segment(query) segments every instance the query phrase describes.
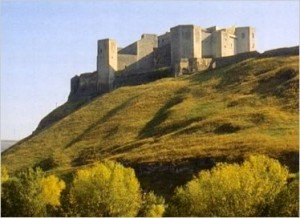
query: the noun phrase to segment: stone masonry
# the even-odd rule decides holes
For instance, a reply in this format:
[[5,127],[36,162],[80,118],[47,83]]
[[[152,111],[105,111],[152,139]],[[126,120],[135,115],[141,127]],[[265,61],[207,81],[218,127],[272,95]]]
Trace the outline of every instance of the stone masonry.
[[[103,39],[98,41],[97,64],[97,72],[78,77],[71,79],[71,88],[78,90],[83,89],[80,95],[83,99],[86,95],[93,96],[109,92],[116,88],[120,84],[126,85],[129,80],[132,84],[132,80],[139,79],[144,82],[147,82],[148,78],[160,78],[153,76],[153,73],[167,68],[171,72],[170,76],[179,76],[183,74],[206,69],[211,66],[214,60],[243,53],[251,52],[256,50],[255,37],[255,31],[253,27],[239,27],[219,28],[215,26],[207,28],[203,28],[195,25],[179,25],[171,28],[169,32],[161,35],[149,34],[143,34],[139,40],[123,48],[118,48],[116,40],[110,39]],[[135,84],[142,83],[136,80]],[[89,88],[89,78],[91,83]],[[84,84],[83,88],[79,84]]]

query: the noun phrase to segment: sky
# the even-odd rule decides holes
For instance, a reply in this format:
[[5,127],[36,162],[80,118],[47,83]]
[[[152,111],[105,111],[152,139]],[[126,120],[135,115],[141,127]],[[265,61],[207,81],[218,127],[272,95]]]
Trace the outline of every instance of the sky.
[[119,48],[139,39],[142,33],[148,33],[163,34],[172,27],[181,24],[194,24],[202,27],[217,26],[226,27],[234,25],[239,26],[252,26],[256,28],[257,49],[261,52],[269,49],[299,45],[299,1],[142,1],[94,1],[90,0],[74,1],[53,0],[35,1],[9,1],[1,0],[1,7],[1,101],[1,139],[9,139],[18,140],[30,135],[44,116],[66,101],[70,90],[70,78],[76,75],[96,70],[97,40],[104,38],[112,38],[117,40]]

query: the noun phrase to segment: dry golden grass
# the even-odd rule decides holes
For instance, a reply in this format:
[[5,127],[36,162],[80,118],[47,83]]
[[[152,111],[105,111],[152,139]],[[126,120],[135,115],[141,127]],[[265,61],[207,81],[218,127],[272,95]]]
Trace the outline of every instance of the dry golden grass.
[[[221,69],[202,72],[193,75],[176,78],[168,78],[144,85],[120,88],[110,93],[100,97],[34,136],[20,143],[2,154],[2,162],[12,172],[26,167],[33,166],[49,157],[54,153],[63,155],[57,159],[64,159],[56,170],[66,170],[93,162],[100,159],[114,159],[133,163],[152,162],[170,162],[179,161],[186,158],[215,157],[222,157],[229,160],[244,157],[254,153],[266,154],[279,159],[286,154],[298,154],[298,87],[299,75],[298,56],[252,59]],[[295,164],[286,159],[286,164],[290,165]]]

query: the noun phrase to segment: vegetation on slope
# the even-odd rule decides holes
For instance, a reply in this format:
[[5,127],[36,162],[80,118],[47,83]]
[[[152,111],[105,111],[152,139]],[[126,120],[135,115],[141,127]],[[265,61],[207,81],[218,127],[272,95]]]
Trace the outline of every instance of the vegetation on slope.
[[95,99],[91,102],[48,128],[13,147],[2,154],[2,163],[7,165],[9,171],[13,172],[29,166],[36,166],[40,163],[57,162],[53,166],[55,170],[59,171],[76,168],[103,159],[113,159],[128,164],[179,162],[183,160],[209,157],[216,160],[230,161],[243,159],[253,153],[261,153],[281,160],[293,170],[298,169],[298,87],[299,75],[298,56],[252,59],[220,69],[202,72],[189,76],[163,79],[149,84],[131,87],[123,87]]
[[272,216],[298,216],[299,210],[299,189],[299,180],[297,175],[289,174],[288,170],[277,161],[262,155],[251,156],[242,164],[228,164],[220,163],[212,169],[203,171],[182,187],[177,188],[170,201],[166,201],[163,197],[156,195],[152,192],[145,193],[141,188],[138,180],[133,169],[125,167],[118,163],[111,161],[104,161],[77,171],[71,181],[61,180],[54,175],[46,175],[40,169],[34,170],[30,169],[11,177],[2,173],[1,203],[2,208],[1,215],[10,217],[21,216],[77,217],[118,216],[122,217],[131,216],[159,217],[164,216]]
[[[276,197],[286,186],[288,176],[288,172],[278,161],[262,156],[250,156],[249,159],[240,165],[236,164],[219,164],[210,171],[201,171],[198,176],[189,182],[183,187],[177,188],[168,208],[170,215],[179,217],[184,216],[192,216],[201,217],[205,216],[236,217],[241,217],[266,216],[270,215],[269,209],[273,203]],[[292,213],[296,215],[297,211],[288,209]],[[293,200],[298,199],[291,196],[289,199]],[[292,206],[297,206],[296,201]],[[290,208],[288,206],[284,208]]]
[[62,105],[55,109],[51,112],[45,117],[41,120],[38,126],[35,131],[35,133],[36,133],[44,129],[65,117],[75,111],[86,103],[87,103],[87,100],[79,100],[74,102],[68,101]]

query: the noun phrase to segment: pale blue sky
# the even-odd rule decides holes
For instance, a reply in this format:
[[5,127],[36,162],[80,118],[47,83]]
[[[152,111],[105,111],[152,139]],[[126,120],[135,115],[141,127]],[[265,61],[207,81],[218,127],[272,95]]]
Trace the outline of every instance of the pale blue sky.
[[20,139],[29,135],[36,127],[41,119],[58,105],[63,104],[67,99],[70,87],[70,78],[77,74],[94,71],[96,67],[96,50],[97,40],[103,38],[113,38],[117,40],[119,46],[124,46],[138,39],[142,33],[152,33],[161,34],[168,31],[170,27],[180,24],[195,24],[203,27],[216,26],[252,26],[256,28],[257,36],[257,49],[261,51],[279,47],[299,45],[299,1],[143,1],[13,1],[5,1],[1,0],[1,139]]

